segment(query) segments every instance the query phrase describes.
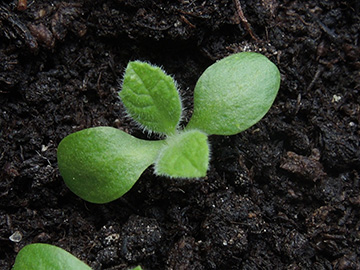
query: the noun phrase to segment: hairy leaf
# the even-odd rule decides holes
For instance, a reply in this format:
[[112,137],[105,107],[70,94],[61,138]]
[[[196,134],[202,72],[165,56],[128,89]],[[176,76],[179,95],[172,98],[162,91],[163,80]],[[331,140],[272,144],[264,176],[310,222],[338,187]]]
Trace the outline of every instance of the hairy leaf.
[[16,258],[15,263],[12,270],[91,270],[91,268],[87,265],[68,252],[58,247],[52,245],[46,244],[39,244],[32,244],[28,245],[21,249]]
[[165,74],[163,70],[158,67],[153,66],[143,62],[136,61],[129,63],[126,69],[122,86],[122,90],[119,94],[130,116],[148,130],[151,131],[164,134],[170,134],[175,133],[176,129],[181,117],[182,107],[181,102],[174,80],[169,76]]
[[60,143],[58,149],[58,164],[60,172],[67,186],[78,196],[88,201],[95,203],[105,203],[117,199],[127,192],[134,184],[146,168],[154,162],[163,143],[162,141],[147,141],[138,139],[120,130],[109,127],[97,127],[84,130],[71,134],[63,139]]
[[191,178],[201,177],[205,176],[208,168],[209,158],[209,148],[207,139],[207,135],[202,132],[196,130],[192,130],[178,134],[177,134],[166,139],[166,143],[161,150],[158,158],[155,164],[155,173],[172,177]]
[[236,134],[248,128],[258,122],[267,112],[271,106],[277,94],[280,84],[280,73],[276,66],[264,56],[258,53],[244,52],[229,56],[217,62],[206,69],[197,82],[194,93],[194,112],[187,128],[197,128],[208,134],[229,135]]

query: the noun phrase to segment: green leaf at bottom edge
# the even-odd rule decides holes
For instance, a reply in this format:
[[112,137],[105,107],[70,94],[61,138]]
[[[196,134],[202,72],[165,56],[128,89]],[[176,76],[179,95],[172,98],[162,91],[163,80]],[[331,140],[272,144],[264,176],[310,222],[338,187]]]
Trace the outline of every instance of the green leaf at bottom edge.
[[142,267],[140,266],[138,266],[136,267],[130,270],[142,270]]
[[32,244],[28,245],[21,249],[16,258],[15,263],[12,270],[91,270],[91,268],[87,265],[68,252],[58,247],[51,245],[38,243],[40,244]]

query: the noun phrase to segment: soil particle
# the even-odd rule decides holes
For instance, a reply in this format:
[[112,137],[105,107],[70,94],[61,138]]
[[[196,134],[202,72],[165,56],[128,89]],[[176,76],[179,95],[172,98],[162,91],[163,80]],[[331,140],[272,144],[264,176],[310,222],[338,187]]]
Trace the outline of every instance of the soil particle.
[[311,157],[306,157],[302,156],[290,151],[286,153],[286,155],[279,167],[307,180],[317,181],[325,176],[327,174],[323,170],[322,164],[319,161],[320,157],[320,153],[318,149],[313,149]]
[[201,241],[196,242],[194,238],[190,237],[184,237],[179,240],[174,246],[172,250],[169,253],[169,257],[167,261],[167,266],[169,270],[177,269],[181,270],[192,269],[200,269],[198,270],[206,269],[203,264],[202,252],[200,251],[199,246],[204,246]]
[[122,228],[122,234],[119,242],[120,250],[120,256],[131,262],[135,262],[148,259],[149,256],[154,255],[157,248],[157,243],[160,243],[161,239],[161,229],[157,223],[156,220],[140,218],[136,216],[131,216],[127,222]]
[[330,168],[339,171],[346,169],[355,168],[360,166],[360,142],[357,136],[350,135],[339,129],[339,128],[332,125],[320,125],[321,139],[321,145],[323,149],[323,160],[324,164]]

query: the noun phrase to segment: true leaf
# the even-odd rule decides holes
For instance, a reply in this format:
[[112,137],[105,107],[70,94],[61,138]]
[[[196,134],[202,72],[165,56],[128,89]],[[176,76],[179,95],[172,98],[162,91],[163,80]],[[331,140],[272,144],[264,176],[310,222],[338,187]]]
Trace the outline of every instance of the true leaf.
[[165,142],[166,143],[162,148],[155,164],[155,173],[159,175],[163,175],[172,177],[191,178],[201,177],[205,176],[208,168],[209,158],[209,148],[207,139],[207,135],[202,132],[195,130],[190,130],[192,131],[183,132],[167,138]]
[[87,265],[68,252],[58,247],[52,245],[46,244],[39,244],[32,244],[28,245],[21,249],[16,258],[15,263],[12,270],[91,270],[91,268]]
[[97,127],[84,130],[71,134],[63,139],[60,143],[58,149],[58,164],[60,172],[67,186],[78,196],[90,202],[97,203],[105,203],[117,199],[127,192],[135,183],[146,168],[154,162],[163,143],[162,141],[147,141],[138,139],[120,130],[109,127]]
[[143,62],[135,61],[129,63],[126,69],[123,81],[122,90],[119,94],[130,116],[146,129],[155,132],[165,134],[170,134],[174,133],[180,120],[182,108],[181,102],[174,80],[158,67],[153,66]]
[[247,52],[230,55],[212,65],[202,74],[197,83],[194,92],[194,112],[187,128],[197,128],[208,134],[229,135],[236,134],[248,128],[258,122],[267,112],[271,106],[277,94],[280,84],[280,75],[279,71],[275,65],[263,55],[257,53]]

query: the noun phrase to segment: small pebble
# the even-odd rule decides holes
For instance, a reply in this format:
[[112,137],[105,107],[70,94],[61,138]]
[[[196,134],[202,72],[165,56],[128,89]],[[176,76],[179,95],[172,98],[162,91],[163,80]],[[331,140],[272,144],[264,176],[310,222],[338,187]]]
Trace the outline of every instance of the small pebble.
[[19,231],[15,231],[9,238],[10,241],[17,243],[21,241],[22,239],[22,233]]

